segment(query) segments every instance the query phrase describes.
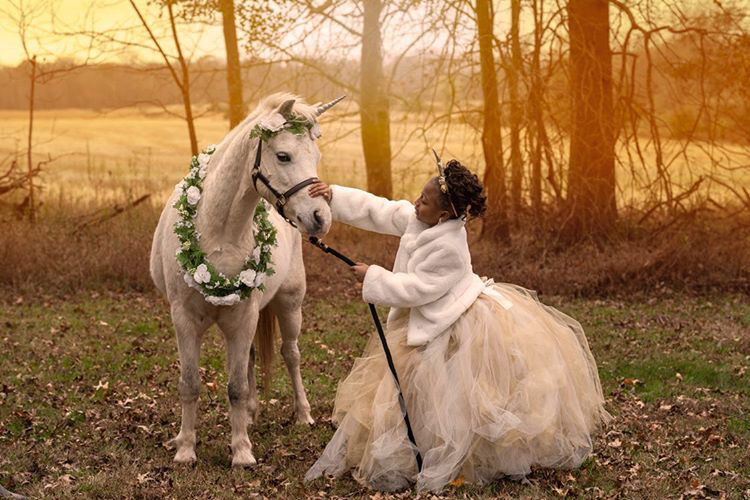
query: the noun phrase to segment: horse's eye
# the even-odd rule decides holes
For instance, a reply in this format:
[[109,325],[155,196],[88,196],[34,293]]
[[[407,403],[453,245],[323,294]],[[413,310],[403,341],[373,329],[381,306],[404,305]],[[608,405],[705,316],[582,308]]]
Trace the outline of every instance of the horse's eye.
[[280,152],[281,153],[277,153],[276,156],[279,161],[284,163],[289,162],[291,161],[291,157],[286,153]]

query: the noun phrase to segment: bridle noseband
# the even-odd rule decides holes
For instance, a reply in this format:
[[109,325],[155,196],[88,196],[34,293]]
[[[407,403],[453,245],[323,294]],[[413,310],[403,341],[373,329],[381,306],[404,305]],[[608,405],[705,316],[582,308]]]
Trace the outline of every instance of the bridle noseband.
[[254,186],[257,192],[257,180],[260,180],[273,195],[276,199],[274,206],[281,216],[291,225],[296,228],[296,224],[287,217],[284,212],[284,208],[290,197],[305,187],[320,180],[316,177],[311,177],[304,180],[295,185],[283,193],[279,193],[270,183],[267,177],[260,171],[262,147],[263,140],[259,136],[257,150],[254,165],[251,174]]

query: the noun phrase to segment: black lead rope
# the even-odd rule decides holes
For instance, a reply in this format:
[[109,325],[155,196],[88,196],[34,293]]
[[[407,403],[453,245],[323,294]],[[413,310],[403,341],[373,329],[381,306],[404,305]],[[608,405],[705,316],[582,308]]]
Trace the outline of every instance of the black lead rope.
[[[397,373],[390,350],[385,337],[384,331],[375,307],[372,303],[368,303],[369,308],[381,342],[389,368],[394,379],[398,393],[398,398],[399,404],[407,430],[407,434],[410,441],[414,447],[419,472],[422,470],[422,457],[417,446],[410,422],[405,402]],[[324,243],[316,237],[312,236],[308,239],[313,245],[345,262],[347,265],[352,266],[356,264],[354,261]]]

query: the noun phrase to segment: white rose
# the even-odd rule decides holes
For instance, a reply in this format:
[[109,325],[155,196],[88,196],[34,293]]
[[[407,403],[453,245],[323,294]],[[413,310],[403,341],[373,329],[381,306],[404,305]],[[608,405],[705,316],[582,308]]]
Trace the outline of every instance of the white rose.
[[196,205],[201,197],[201,193],[199,189],[195,186],[190,186],[185,193],[187,196],[187,200],[190,205]]
[[198,175],[201,180],[205,179],[207,172],[207,167],[208,166],[204,165],[202,166],[201,166],[198,172]]
[[211,276],[205,264],[200,264],[196,269],[195,273],[193,274],[193,278],[195,282],[200,284],[209,282],[211,280]]
[[248,269],[243,271],[239,274],[239,278],[242,283],[249,287],[254,286],[254,281],[256,277],[256,270]]
[[252,256],[253,260],[256,264],[260,262],[260,258],[261,250],[260,246],[256,246],[253,251]]
[[199,166],[206,166],[208,163],[210,159],[210,155],[205,153],[200,153],[197,158]]
[[259,122],[259,124],[262,128],[271,132],[276,132],[284,128],[287,121],[285,117],[278,113],[273,113],[272,115],[262,118]]
[[193,279],[193,278],[189,272],[184,272],[186,273],[182,276],[185,282],[189,287],[194,288],[199,288]]
[[210,145],[205,148],[204,151],[204,152],[208,154],[213,154],[211,153],[215,152],[217,145],[213,144],[215,145]]
[[257,287],[262,284],[265,280],[266,274],[264,273],[257,273],[254,282],[253,287]]
[[206,296],[205,299],[211,304],[217,306],[231,306],[236,304],[240,302],[241,298],[238,294],[235,293],[220,297],[214,296]]

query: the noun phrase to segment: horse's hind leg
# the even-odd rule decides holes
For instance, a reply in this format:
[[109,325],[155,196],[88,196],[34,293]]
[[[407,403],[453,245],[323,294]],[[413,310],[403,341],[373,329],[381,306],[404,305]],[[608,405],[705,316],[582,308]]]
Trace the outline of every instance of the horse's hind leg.
[[221,313],[217,321],[226,339],[227,357],[227,363],[229,378],[227,389],[230,406],[230,411],[232,462],[232,466],[248,466],[253,465],[257,462],[252,453],[252,447],[247,433],[248,417],[248,402],[251,393],[248,381],[248,368],[251,344],[254,336],[258,318],[258,301],[251,301],[244,307],[238,306]]
[[294,404],[297,423],[304,424],[313,424],[314,420],[310,414],[310,407],[303,384],[300,369],[300,354],[298,346],[298,338],[300,334],[302,320],[301,299],[298,293],[285,294],[281,290],[269,305],[278,319],[282,340],[281,352],[288,370],[292,384],[294,395]]
[[255,346],[253,342],[250,347],[248,366],[248,385],[249,389],[248,406],[249,424],[255,423],[257,416],[258,403],[257,398],[257,385],[255,373],[256,355]]
[[187,308],[173,303],[171,310],[172,318],[176,333],[180,360],[180,370],[179,391],[182,407],[182,419],[179,434],[168,443],[176,447],[175,462],[184,463],[196,461],[195,449],[196,439],[195,426],[200,385],[199,362],[201,340],[204,333],[212,321],[209,318],[190,313]]

